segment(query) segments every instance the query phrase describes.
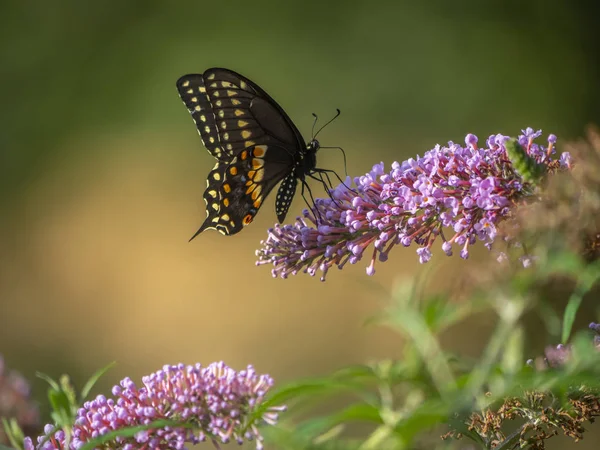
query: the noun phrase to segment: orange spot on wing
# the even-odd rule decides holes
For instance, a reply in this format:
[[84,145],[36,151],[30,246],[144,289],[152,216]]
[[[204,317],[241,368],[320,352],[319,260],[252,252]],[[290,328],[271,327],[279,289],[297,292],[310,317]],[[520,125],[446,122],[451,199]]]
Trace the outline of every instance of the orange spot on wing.
[[243,224],[246,225],[250,224],[252,222],[253,218],[253,216],[251,214],[247,214],[243,219]]
[[231,192],[231,188],[229,184],[225,183],[224,185],[223,183],[223,189],[226,193],[230,193]]
[[254,156],[259,157],[259,158],[264,156],[266,152],[264,148],[260,146],[256,146],[254,150]]
[[240,157],[243,161],[244,160],[247,158],[248,154],[246,150],[245,150],[241,152]]
[[235,176],[237,173],[238,172],[236,167],[231,167],[230,170],[230,174]]

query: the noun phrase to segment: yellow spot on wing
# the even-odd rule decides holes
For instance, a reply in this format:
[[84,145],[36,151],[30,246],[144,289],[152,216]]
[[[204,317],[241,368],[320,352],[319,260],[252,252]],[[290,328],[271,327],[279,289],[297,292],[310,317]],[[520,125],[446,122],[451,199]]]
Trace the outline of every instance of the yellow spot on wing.
[[207,120],[205,115],[201,115],[200,118],[200,119],[202,122],[206,122],[206,120]]
[[185,92],[188,94],[192,94],[193,93],[193,89],[189,89]]
[[213,174],[213,178],[218,181],[222,178],[221,177],[219,173],[218,172]]
[[238,120],[238,126],[241,128],[246,127],[249,123],[246,121],[242,120]]
[[264,176],[264,169],[260,169],[258,170],[257,170],[255,175],[252,179],[256,182],[261,182]]
[[254,201],[253,206],[258,209],[261,206],[262,202],[262,196],[260,196]]
[[192,97],[191,100],[192,102],[196,103],[198,101],[197,97]]
[[244,139],[248,139],[252,134],[252,132],[247,130],[243,130],[241,133],[242,138]]
[[[266,146],[257,146],[256,148],[255,146],[253,153],[256,157],[260,158],[264,156],[266,152]],[[251,142],[250,140],[249,142]]]
[[253,169],[257,169],[261,168],[264,164],[264,162],[262,159],[258,158],[253,158],[252,161],[252,167]]
[[215,141],[214,137],[210,136],[212,137],[209,137],[209,141],[211,144],[215,142]]
[[224,118],[225,112],[224,110],[219,110],[218,115],[220,118]]
[[215,78],[215,74],[213,73],[211,73],[211,74],[207,76],[208,81],[209,80],[213,80]]
[[198,89],[200,93],[206,93],[206,88],[202,86],[200,87],[198,88],[200,89]]
[[246,113],[243,110],[237,109],[234,112],[235,116],[240,117],[238,116],[242,116]]
[[194,109],[196,110],[194,111],[201,111],[201,107],[198,105],[196,105]]
[[245,89],[243,90],[247,89],[247,83],[243,81],[241,81],[240,84],[241,89]]
[[257,186],[255,190],[252,193],[252,199],[255,200],[257,199],[260,194],[262,187],[261,186]]
[[250,194],[257,186],[257,185],[253,183],[246,191],[246,194]]
[[187,81],[183,82],[182,86],[185,87],[189,86],[190,83],[188,79]]
[[214,190],[209,191],[208,193],[211,197],[216,198],[217,194],[218,193]]
[[222,220],[225,221],[229,221],[230,219],[229,215],[227,214],[223,214],[221,217]]
[[219,209],[219,205],[216,203],[214,203],[210,206],[216,211],[220,210]]
[[239,100],[235,99],[231,99],[231,101],[232,105],[237,106],[241,104],[241,102]]
[[253,141],[245,141],[244,145],[246,148],[254,146],[256,143]]
[[230,98],[231,97],[238,95],[239,94],[235,91],[233,90],[227,90],[227,94]]

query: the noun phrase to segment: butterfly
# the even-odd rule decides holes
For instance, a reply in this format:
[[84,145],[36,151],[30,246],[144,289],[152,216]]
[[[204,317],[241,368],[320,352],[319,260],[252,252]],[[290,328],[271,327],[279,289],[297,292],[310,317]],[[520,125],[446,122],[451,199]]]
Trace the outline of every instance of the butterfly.
[[206,205],[207,217],[199,229],[190,240],[205,230],[214,229],[225,235],[235,234],[251,223],[271,190],[280,182],[275,204],[276,214],[280,223],[284,221],[295,194],[298,181],[311,192],[305,180],[306,176],[315,178],[314,174],[325,170],[316,168],[316,153],[322,147],[314,137],[306,144],[298,129],[278,103],[256,84],[245,77],[231,70],[222,68],[211,68],[200,74],[183,75],[176,84],[180,96],[192,116],[204,145],[208,151],[218,161],[207,177],[207,186],[203,196]]

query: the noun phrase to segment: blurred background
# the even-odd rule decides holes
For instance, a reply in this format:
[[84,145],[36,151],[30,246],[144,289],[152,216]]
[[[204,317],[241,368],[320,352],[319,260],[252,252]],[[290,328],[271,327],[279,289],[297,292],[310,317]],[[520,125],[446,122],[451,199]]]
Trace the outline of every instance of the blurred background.
[[[394,283],[423,271],[413,248],[395,250],[372,278],[365,276],[365,262],[329,273],[327,283],[303,274],[286,280],[272,279],[269,267],[256,267],[254,252],[275,221],[274,196],[268,199],[254,223],[232,238],[210,231],[187,243],[205,217],[202,194],[213,160],[202,146],[192,120],[174,88],[177,77],[216,66],[232,68],[258,83],[280,103],[308,139],[314,112],[326,120],[340,107],[342,115],[320,135],[321,144],[345,148],[350,176],[362,175],[375,163],[400,161],[450,140],[462,142],[466,133],[476,133],[482,142],[490,133],[516,134],[528,126],[557,134],[562,141],[581,136],[587,123],[600,123],[600,45],[595,2],[566,0],[544,1],[383,2],[351,1],[159,1],[53,2],[8,0],[0,2],[0,350],[7,364],[32,378],[35,369],[54,375],[67,372],[80,384],[96,369],[115,359],[119,363],[99,384],[105,390],[126,375],[136,380],[168,363],[224,361],[238,370],[250,363],[282,382],[305,376],[322,375],[346,365],[399,355],[400,344],[384,330],[362,326],[365,319],[381,309]],[[463,353],[477,355],[494,320],[485,318],[448,335],[445,343]],[[457,272],[467,270],[477,262],[443,258],[438,248],[431,263],[437,265],[436,288],[447,286]],[[321,150],[318,165],[343,173],[343,160],[337,151]],[[301,198],[295,198],[289,221],[305,207]],[[543,335],[532,353],[537,356],[548,342]],[[43,382],[35,381],[36,393],[44,403]],[[563,442],[558,438],[550,443],[560,449]],[[579,326],[597,318],[588,316]]]

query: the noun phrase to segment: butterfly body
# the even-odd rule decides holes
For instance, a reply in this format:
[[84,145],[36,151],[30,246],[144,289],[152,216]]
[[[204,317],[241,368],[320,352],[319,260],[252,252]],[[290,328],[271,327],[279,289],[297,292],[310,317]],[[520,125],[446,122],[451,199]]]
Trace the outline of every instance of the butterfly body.
[[280,106],[263,90],[250,80],[228,69],[212,68],[201,74],[184,75],[177,82],[178,91],[194,120],[205,147],[218,161],[207,177],[207,187],[203,195],[207,210],[207,218],[194,237],[206,229],[214,229],[226,235],[235,234],[251,223],[270,191],[281,181],[276,200],[276,213],[279,221],[283,222],[293,199],[298,181],[303,181],[316,167],[316,154],[320,147],[317,139],[312,139],[307,145],[293,122]]

